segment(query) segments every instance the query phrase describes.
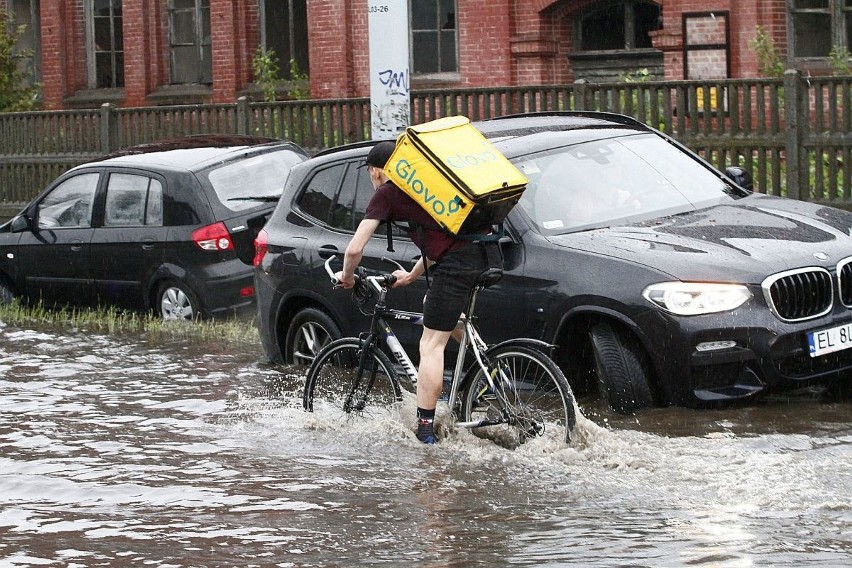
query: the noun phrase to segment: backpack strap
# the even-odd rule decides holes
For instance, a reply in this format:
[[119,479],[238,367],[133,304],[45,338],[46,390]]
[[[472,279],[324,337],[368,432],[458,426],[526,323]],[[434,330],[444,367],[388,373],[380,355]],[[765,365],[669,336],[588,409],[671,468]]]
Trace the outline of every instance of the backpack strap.
[[454,238],[458,240],[463,240],[475,242],[498,242],[505,234],[504,225],[502,221],[496,224],[498,229],[487,234],[479,234],[475,233],[454,235]]
[[387,240],[387,252],[395,252],[395,249],[393,247],[393,237],[392,233],[393,233],[392,227],[393,221],[385,221],[387,233],[386,232]]

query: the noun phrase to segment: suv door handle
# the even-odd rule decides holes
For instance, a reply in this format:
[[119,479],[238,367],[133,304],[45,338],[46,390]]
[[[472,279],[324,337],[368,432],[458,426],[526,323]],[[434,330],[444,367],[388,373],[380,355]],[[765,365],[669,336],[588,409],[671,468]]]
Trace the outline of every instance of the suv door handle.
[[337,247],[332,245],[327,246],[320,247],[319,253],[318,253],[320,257],[326,259],[331,256],[339,254],[339,251]]

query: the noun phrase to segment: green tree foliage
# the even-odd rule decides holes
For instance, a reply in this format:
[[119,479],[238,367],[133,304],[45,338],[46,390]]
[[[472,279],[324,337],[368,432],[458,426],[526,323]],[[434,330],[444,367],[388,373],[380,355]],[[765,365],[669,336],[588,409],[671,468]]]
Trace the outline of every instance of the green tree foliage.
[[277,55],[273,49],[266,50],[259,46],[252,60],[252,66],[255,82],[262,91],[266,102],[272,102],[276,100],[276,90],[280,72],[280,65]]
[[749,47],[756,52],[758,59],[758,64],[761,71],[766,77],[779,77],[783,76],[785,69],[784,62],[779,53],[773,39],[768,34],[763,26],[757,25],[755,38],[748,42]]
[[847,48],[839,45],[834,45],[829,55],[834,75],[850,75],[850,66],[849,62],[852,55]]
[[310,95],[309,89],[306,86],[308,79],[308,75],[301,71],[297,61],[294,58],[289,60],[291,82],[295,85],[289,90],[289,95],[293,98],[299,100],[309,99]]
[[37,86],[28,85],[26,74],[18,68],[19,57],[31,55],[31,53],[15,52],[15,46],[18,39],[23,33],[25,29],[24,24],[16,27],[3,2],[0,6],[0,112],[24,111],[34,108],[38,90]]

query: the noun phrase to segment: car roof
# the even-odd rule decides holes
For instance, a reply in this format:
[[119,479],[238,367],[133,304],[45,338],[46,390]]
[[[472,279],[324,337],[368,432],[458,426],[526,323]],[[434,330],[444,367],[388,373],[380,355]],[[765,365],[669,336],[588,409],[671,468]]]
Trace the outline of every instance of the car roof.
[[[608,130],[638,132],[651,132],[652,128],[629,116],[612,113],[589,111],[564,111],[550,112],[538,112],[503,116],[472,123],[481,133],[510,157],[549,146],[552,142],[552,133],[575,133],[574,139],[579,142],[594,136],[598,138],[603,131]],[[382,140],[372,140],[342,145],[317,152],[314,157],[333,156],[347,158],[353,155],[365,155],[368,149]],[[539,144],[532,141],[536,138],[540,139]],[[594,131],[596,134],[583,134]]]
[[233,135],[200,135],[142,144],[116,151],[79,167],[98,165],[120,165],[129,166],[154,165],[174,169],[199,170],[211,164],[219,162],[248,149],[257,149],[265,147],[288,147],[295,152],[307,157],[307,153],[298,146],[290,142],[265,137]]

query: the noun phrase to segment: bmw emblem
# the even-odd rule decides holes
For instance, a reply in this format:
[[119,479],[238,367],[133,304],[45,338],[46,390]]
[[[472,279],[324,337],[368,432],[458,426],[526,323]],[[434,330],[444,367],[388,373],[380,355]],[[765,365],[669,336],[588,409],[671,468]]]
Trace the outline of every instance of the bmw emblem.
[[823,252],[817,252],[812,255],[818,260],[821,261],[826,261],[830,259],[829,255]]

